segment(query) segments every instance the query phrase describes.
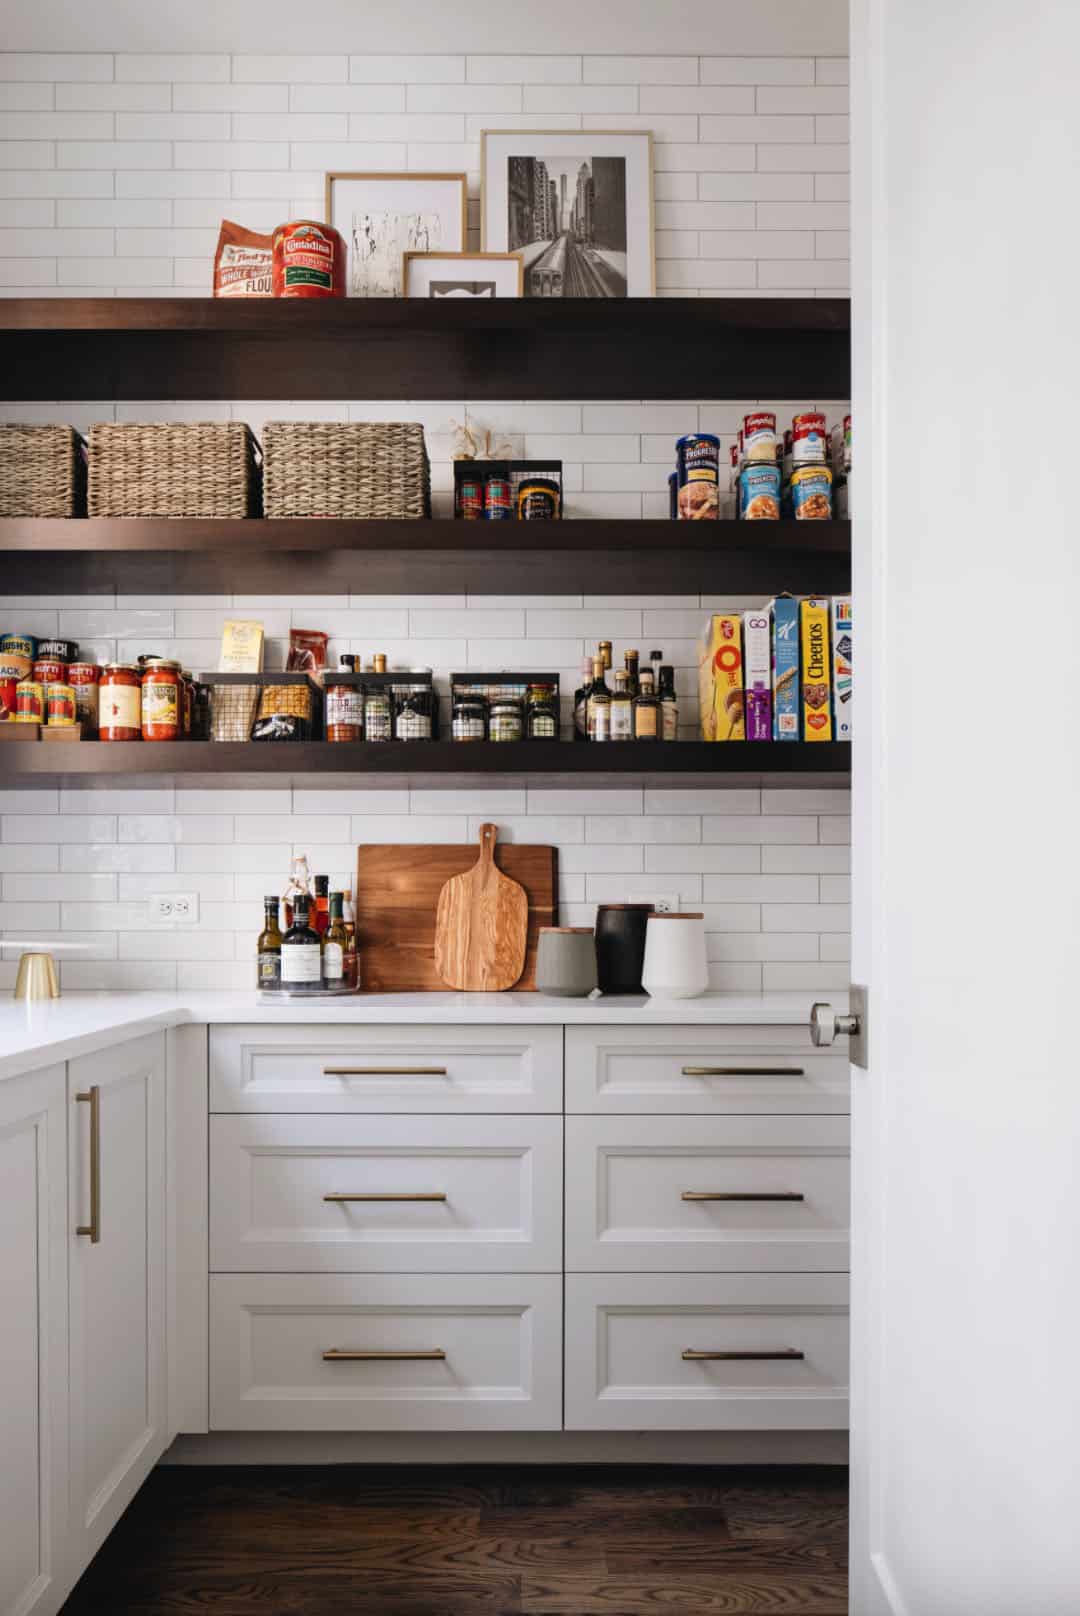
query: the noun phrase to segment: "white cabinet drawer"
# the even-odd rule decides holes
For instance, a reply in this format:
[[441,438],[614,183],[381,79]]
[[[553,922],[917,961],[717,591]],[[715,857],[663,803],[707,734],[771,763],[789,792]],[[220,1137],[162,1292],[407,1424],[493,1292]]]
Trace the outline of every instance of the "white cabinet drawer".
[[566,1122],[566,1266],[568,1271],[843,1271],[848,1268],[849,1229],[848,1119],[844,1117],[749,1117],[701,1118],[572,1116]]
[[535,1025],[511,1031],[501,1027],[285,1025],[273,1029],[265,1025],[213,1027],[210,1034],[211,1111],[418,1113],[557,1112],[562,1110],[562,1028]]
[[557,1275],[487,1275],[347,1276],[343,1275],[212,1275],[211,1284],[210,1421],[211,1430],[322,1431],[554,1430],[561,1425],[561,1278]]
[[829,1275],[783,1276],[771,1275],[693,1276],[568,1275],[566,1281],[566,1429],[620,1429],[846,1429],[848,1418],[848,1333],[846,1277]]
[[710,1114],[846,1113],[849,1100],[849,1068],[846,1051],[834,1054],[814,1051],[807,1029],[792,1027],[732,1026],[716,1027],[641,1026],[604,1028],[566,1027],[566,1109],[568,1113],[697,1113]]
[[562,1119],[554,1116],[502,1117],[339,1117],[218,1114],[211,1118],[211,1269],[229,1271],[559,1272],[561,1268]]

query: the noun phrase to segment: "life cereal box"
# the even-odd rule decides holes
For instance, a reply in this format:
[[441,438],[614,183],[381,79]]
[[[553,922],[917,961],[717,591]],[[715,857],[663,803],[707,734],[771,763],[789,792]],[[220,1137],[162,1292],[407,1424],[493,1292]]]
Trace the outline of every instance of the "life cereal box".
[[853,687],[853,633],[852,600],[848,597],[833,597],[831,604],[834,732],[836,740],[848,742],[852,740]]
[[793,596],[778,596],[772,603],[772,659],[773,739],[780,741],[798,741],[800,734],[799,648],[799,602]]
[[740,741],[745,739],[744,696],[741,613],[711,615],[699,640],[699,693],[701,734],[704,741]]
[[829,600],[810,598],[800,602],[800,623],[803,738],[808,742],[831,741],[833,737],[831,706],[831,677],[829,633]]
[[745,695],[745,718],[746,736],[749,741],[769,741],[772,734],[771,656],[769,610],[765,607],[758,610],[748,611],[743,614],[744,679]]

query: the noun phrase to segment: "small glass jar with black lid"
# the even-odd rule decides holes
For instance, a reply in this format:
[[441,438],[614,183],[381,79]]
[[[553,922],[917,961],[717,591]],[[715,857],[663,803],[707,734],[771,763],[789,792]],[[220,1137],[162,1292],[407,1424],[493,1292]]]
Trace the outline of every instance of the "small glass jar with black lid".
[[514,742],[523,740],[524,728],[522,705],[519,700],[510,698],[497,698],[491,703],[489,721],[489,739],[494,742]]
[[451,731],[453,741],[483,741],[487,735],[488,704],[483,696],[475,694],[459,694],[453,701]]

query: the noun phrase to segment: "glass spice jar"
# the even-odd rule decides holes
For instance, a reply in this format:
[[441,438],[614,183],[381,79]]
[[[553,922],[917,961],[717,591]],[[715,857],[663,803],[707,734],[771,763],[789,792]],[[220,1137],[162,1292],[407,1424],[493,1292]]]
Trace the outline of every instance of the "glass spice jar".
[[559,717],[553,687],[547,684],[533,684],[528,687],[526,714],[526,731],[528,739],[558,739]]
[[183,681],[180,663],[168,659],[156,658],[148,661],[141,678],[141,733],[144,741],[161,742],[179,740],[182,722]]
[[500,699],[493,702],[490,710],[489,729],[489,739],[494,742],[510,742],[521,741],[523,737],[523,719],[521,703],[513,699]]
[[140,740],[141,734],[141,670],[133,664],[107,663],[104,667],[99,685],[99,739],[104,742]]
[[486,738],[487,718],[487,703],[485,698],[478,696],[458,696],[453,703],[451,731],[453,741],[482,741]]
[[431,740],[433,732],[433,717],[434,695],[432,688],[429,684],[395,687],[394,693],[395,707],[394,731],[396,739],[404,741]]

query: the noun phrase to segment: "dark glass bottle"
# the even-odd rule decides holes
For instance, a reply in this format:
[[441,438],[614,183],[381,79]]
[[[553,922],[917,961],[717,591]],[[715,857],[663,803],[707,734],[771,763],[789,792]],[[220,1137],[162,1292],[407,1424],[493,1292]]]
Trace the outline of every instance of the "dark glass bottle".
[[574,739],[587,739],[587,715],[586,704],[592,680],[592,658],[587,656],[582,661],[582,683],[574,692]]
[[587,723],[587,737],[589,741],[609,741],[611,737],[611,692],[606,683],[603,657],[598,656],[593,659],[593,677],[586,703]]
[[279,900],[276,895],[264,896],[265,922],[257,943],[257,987],[263,991],[275,991],[281,987],[281,960],[282,938],[278,920]]
[[624,658],[630,696],[632,700],[638,695],[640,686],[639,677],[639,653],[637,649],[627,649],[624,654]]
[[321,938],[325,935],[329,927],[329,878],[325,875],[315,875],[314,880],[315,897],[314,911],[311,915],[311,923]]
[[308,924],[310,899],[301,893],[294,899],[294,921],[282,938],[281,953],[281,986],[283,990],[298,988],[320,991],[322,983],[322,949],[319,934]]
[[329,904],[329,924],[322,950],[322,977],[324,988],[338,990],[346,985],[344,979],[345,962],[348,940],[343,917],[343,892],[330,893]]
[[674,681],[674,668],[668,665],[661,667],[661,679],[659,691],[660,711],[660,738],[664,741],[676,741],[678,737],[678,704]]
[[641,673],[639,693],[633,703],[633,733],[635,739],[651,741],[660,740],[660,712],[658,700],[655,693],[651,670],[645,668]]

